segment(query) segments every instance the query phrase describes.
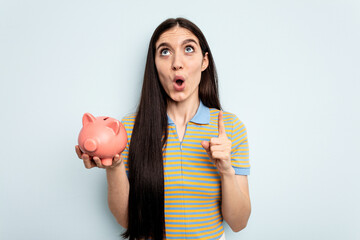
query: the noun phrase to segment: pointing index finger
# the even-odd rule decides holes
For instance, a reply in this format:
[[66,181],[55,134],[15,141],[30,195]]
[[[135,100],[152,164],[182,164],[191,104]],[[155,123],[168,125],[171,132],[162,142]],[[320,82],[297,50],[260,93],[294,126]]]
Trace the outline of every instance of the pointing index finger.
[[225,128],[223,120],[223,113],[222,109],[219,113],[218,118],[218,130],[219,136],[223,136],[227,137]]

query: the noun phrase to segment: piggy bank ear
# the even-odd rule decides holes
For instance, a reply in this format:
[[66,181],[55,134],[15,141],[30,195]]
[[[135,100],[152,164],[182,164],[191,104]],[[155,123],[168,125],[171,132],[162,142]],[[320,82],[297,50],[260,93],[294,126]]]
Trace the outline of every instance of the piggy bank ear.
[[119,121],[115,120],[112,121],[105,125],[110,128],[111,128],[114,132],[116,136],[119,132],[120,130],[120,125]]
[[90,113],[86,113],[83,115],[82,122],[83,126],[87,125],[89,123],[95,122],[96,120],[96,118],[92,115]]
[[114,120],[110,122],[105,125],[110,128],[114,131],[115,135],[117,135],[119,133],[120,129],[120,123],[116,120]]

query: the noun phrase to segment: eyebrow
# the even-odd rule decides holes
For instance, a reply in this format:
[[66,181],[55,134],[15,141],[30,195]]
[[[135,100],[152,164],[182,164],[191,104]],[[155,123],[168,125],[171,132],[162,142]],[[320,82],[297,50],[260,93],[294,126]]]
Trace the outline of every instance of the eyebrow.
[[[186,43],[192,42],[196,44],[197,45],[199,44],[193,39],[187,39],[183,41],[182,44],[183,45],[188,44]],[[160,47],[165,46],[170,47],[170,44],[166,43],[168,42],[164,42],[162,43],[158,46],[156,50],[158,50]]]

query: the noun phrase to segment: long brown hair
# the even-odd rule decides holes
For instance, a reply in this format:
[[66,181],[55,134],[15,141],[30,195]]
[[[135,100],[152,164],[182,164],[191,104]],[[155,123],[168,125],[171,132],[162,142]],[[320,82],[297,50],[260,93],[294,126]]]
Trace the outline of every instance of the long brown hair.
[[195,24],[188,20],[183,18],[170,18],[161,23],[155,30],[151,38],[149,45],[141,95],[131,139],[129,151],[129,179],[130,187],[128,213],[128,229],[121,236],[132,239],[151,238],[157,240],[162,240],[165,232],[164,201],[164,180],[163,157],[163,149],[166,143],[168,134],[167,129],[168,122],[167,115],[167,95],[160,83],[155,63],[155,45],[161,34],[175,26],[179,26],[189,30],[198,38],[203,55],[203,57],[207,51],[209,62],[207,69],[202,72],[199,88],[199,97],[205,106],[213,108],[221,109],[218,92],[217,73],[211,52],[207,42],[202,32]]

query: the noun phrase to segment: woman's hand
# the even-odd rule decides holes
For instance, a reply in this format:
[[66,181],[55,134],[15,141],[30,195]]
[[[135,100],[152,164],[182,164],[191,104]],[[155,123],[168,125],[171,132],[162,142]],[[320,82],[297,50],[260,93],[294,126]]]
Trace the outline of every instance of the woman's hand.
[[108,166],[104,166],[101,162],[100,158],[95,156],[93,157],[91,157],[87,154],[82,152],[78,145],[76,145],[75,148],[77,154],[80,160],[81,159],[82,159],[85,166],[85,168],[90,169],[94,167],[103,168],[107,168],[105,169],[112,168],[113,168],[119,165],[122,161],[122,159],[119,154],[116,154],[113,159],[112,165]]
[[214,163],[218,170],[221,175],[234,175],[235,171],[231,164],[231,152],[232,142],[227,137],[223,120],[223,113],[224,112],[220,111],[218,117],[218,132],[219,134],[217,138],[211,138],[210,141],[202,141],[201,144],[206,151],[209,157]]

